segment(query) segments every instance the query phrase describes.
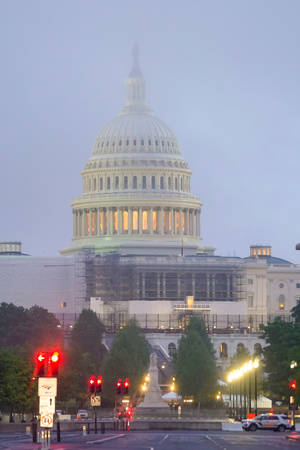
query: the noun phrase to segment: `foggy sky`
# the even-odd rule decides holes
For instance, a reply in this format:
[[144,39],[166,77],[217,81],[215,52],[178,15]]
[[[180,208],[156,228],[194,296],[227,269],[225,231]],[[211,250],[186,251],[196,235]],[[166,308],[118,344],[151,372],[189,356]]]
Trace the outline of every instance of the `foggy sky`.
[[1,205],[0,240],[22,240],[24,252],[34,255],[57,255],[59,250],[70,244],[72,235],[71,199],[81,194],[81,171],[90,155],[95,138],[105,123],[115,116],[124,103],[124,80],[130,70],[132,45],[139,42],[141,66],[147,85],[147,102],[156,115],[170,127],[177,137],[183,155],[193,171],[192,192],[202,200],[201,231],[204,244],[216,247],[216,254],[247,256],[251,244],[270,244],[274,255],[300,263],[300,252],[295,252],[295,244],[300,241],[299,181],[300,107],[299,76],[300,4],[297,0],[201,1],[179,0],[129,1],[74,0],[30,1],[1,0],[0,5],[0,52],[1,56],[0,87],[1,172],[0,183]]

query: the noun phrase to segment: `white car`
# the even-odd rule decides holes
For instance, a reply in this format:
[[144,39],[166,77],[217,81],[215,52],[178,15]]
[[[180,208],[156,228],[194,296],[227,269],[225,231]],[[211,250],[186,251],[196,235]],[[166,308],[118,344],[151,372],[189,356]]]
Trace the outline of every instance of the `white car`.
[[287,430],[295,429],[292,424],[292,420],[287,417],[289,416],[282,414],[263,414],[250,419],[242,420],[242,428],[246,431],[267,430],[271,430],[283,432]]
[[77,414],[76,418],[79,419],[88,419],[88,414],[87,410],[83,409],[79,409],[77,412]]

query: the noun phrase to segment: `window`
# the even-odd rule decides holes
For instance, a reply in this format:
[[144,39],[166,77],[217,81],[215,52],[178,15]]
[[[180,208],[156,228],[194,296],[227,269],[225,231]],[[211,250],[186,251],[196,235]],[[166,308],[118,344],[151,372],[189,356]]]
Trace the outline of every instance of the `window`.
[[178,180],[179,179],[175,178],[175,190],[178,190]]
[[118,230],[118,211],[114,211],[113,214],[113,224],[114,232],[117,232]]
[[88,189],[90,193],[91,189],[91,179],[89,179],[89,189]]
[[95,235],[96,221],[95,212],[92,212],[91,215],[91,234],[94,235]]
[[148,229],[148,211],[144,211],[146,210],[142,211],[142,229],[143,231],[147,231]]
[[280,295],[279,298],[279,310],[282,311],[285,309],[285,297],[284,295]]
[[180,231],[180,215],[179,211],[176,211],[176,229],[177,235]]
[[101,210],[99,213],[99,228],[100,232],[103,232],[104,227],[103,224],[103,213]]
[[115,188],[118,189],[119,189],[119,178],[117,175],[115,178]]
[[262,353],[262,347],[260,343],[255,343],[254,346],[254,355],[256,356],[260,356]]
[[253,279],[248,279],[248,285],[253,285]]
[[107,190],[110,190],[110,177],[107,177]]
[[87,233],[91,232],[90,231],[90,213],[87,213],[86,216],[86,225]]
[[143,176],[142,179],[142,188],[145,189],[147,188],[146,181],[146,176]]
[[248,297],[248,306],[249,308],[253,308],[253,295],[249,296]]
[[128,211],[123,211],[123,231],[128,231]]
[[279,288],[284,288],[284,284],[282,283],[280,283],[279,286]]
[[128,189],[128,176],[124,176],[124,189]]
[[94,178],[93,181],[93,191],[96,191],[96,178]]
[[99,189],[102,190],[103,190],[103,179],[104,178],[100,177],[99,182]]
[[156,146],[158,146],[158,140],[156,140],[155,143]]
[[136,140],[135,141],[134,139],[133,144],[136,145]]
[[137,176],[133,176],[133,189],[137,189]]
[[168,213],[168,217],[169,231],[171,234],[172,230],[172,214],[171,209]]
[[151,146],[151,140],[148,140],[148,145]]
[[164,177],[161,176],[160,179],[160,189],[164,189]]
[[168,348],[168,353],[170,357],[172,357],[176,356],[176,345],[173,343],[169,343]]
[[296,288],[300,288],[300,283],[296,283]]
[[228,356],[228,351],[227,344],[225,343],[221,343],[219,347],[219,352],[220,358],[227,358]]
[[155,189],[155,176],[152,176],[151,179],[151,185],[152,189]]
[[182,216],[183,222],[182,226],[183,230],[183,233],[186,233],[187,232],[186,227],[186,213],[187,215],[186,211],[184,211]]
[[152,227],[154,232],[157,232],[157,211],[153,211],[152,214]]
[[171,177],[168,177],[168,188],[170,191],[171,187]]
[[132,227],[133,231],[138,231],[138,211],[136,210],[133,211],[132,222]]
[[141,145],[144,145],[144,140],[142,138],[141,142]]
[[163,211],[163,225],[164,233],[167,233],[167,212],[165,211]]
[[122,141],[120,139],[119,144],[120,147],[122,145]]
[[126,144],[128,147],[129,144],[129,140],[126,140]]

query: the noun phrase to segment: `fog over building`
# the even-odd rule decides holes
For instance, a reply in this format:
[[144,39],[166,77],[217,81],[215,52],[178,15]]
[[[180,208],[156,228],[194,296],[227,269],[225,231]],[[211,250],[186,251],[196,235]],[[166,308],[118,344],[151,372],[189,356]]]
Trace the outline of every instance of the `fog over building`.
[[[277,315],[284,317],[300,299],[300,267],[271,255],[271,246],[251,245],[249,258],[215,256],[213,247],[203,243],[201,236],[201,200],[190,192],[192,170],[183,158],[175,135],[148,107],[146,99],[146,85],[138,62],[138,52],[136,47],[133,53],[133,65],[126,82],[126,102],[119,114],[104,127],[97,137],[90,157],[82,171],[82,194],[72,200],[73,228],[72,244],[61,250],[62,257],[32,257],[21,253],[20,243],[0,243],[0,300],[26,306],[38,304],[60,314],[62,303],[66,312],[78,314],[83,308],[91,307],[99,314],[111,331],[115,330],[133,315],[148,332],[149,341],[159,346],[166,355],[177,341],[173,332],[184,328],[190,314],[202,314],[213,334],[213,341],[219,356],[225,359],[234,353],[237,343],[247,344],[252,352],[258,339],[259,326]],[[161,334],[151,335],[153,330],[165,331]]]

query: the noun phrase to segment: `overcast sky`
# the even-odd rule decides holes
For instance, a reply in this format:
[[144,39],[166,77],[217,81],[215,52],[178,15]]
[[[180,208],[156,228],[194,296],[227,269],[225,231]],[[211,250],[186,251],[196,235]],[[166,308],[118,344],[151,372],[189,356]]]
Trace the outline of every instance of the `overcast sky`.
[[136,40],[139,44],[141,65],[147,85],[147,100],[150,107],[174,132],[178,139],[182,153],[193,171],[192,190],[203,202],[201,221],[203,243],[216,247],[217,254],[247,256],[249,245],[259,243],[272,245],[272,254],[300,263],[300,252],[295,252],[295,244],[300,241],[299,179],[300,159],[300,95],[299,86],[300,2],[296,0],[243,1],[157,0],[148,1],[54,0],[48,1],[0,0],[0,52],[1,56],[0,87],[1,173],[0,182],[1,204],[0,240],[21,240],[24,252],[34,255],[54,255],[71,243],[72,225],[71,199],[81,194],[81,171],[90,155],[95,138],[105,123],[116,115],[124,101],[124,80],[130,70],[132,46]]

